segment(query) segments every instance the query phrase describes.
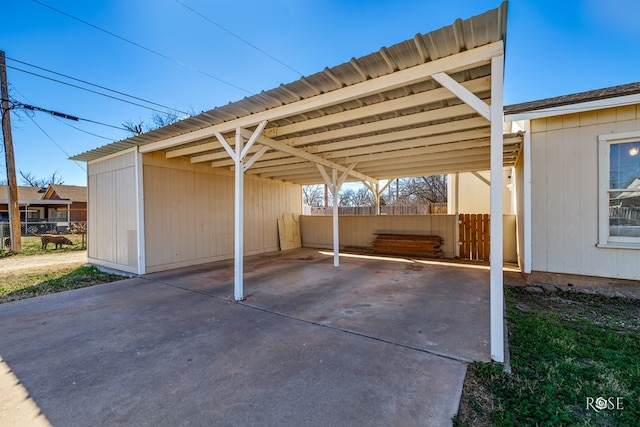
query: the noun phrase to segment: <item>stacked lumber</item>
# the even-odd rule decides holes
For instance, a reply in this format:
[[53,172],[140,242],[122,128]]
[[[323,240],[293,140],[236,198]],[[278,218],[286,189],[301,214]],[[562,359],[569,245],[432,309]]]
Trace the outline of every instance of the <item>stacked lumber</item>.
[[394,234],[376,234],[376,237],[372,243],[374,253],[393,255],[432,258],[442,258],[444,254],[441,248],[443,244],[443,240],[440,236],[434,235],[395,234]]

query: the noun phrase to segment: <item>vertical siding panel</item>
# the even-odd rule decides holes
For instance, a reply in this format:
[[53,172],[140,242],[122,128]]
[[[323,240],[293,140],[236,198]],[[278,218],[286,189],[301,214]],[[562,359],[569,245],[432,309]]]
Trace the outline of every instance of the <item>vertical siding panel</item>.
[[98,245],[93,243],[98,243],[97,237],[97,233],[99,225],[96,218],[98,194],[97,189],[97,176],[92,174],[93,165],[88,165],[89,174],[88,179],[87,229],[87,252],[89,258],[97,258],[96,250]]
[[105,217],[114,219],[113,228],[109,234],[107,226],[101,230],[101,239],[109,244],[104,247],[105,251],[100,258],[117,263],[117,247],[119,243],[117,230],[119,229],[119,225],[120,220],[117,215],[116,205],[115,178],[115,172],[104,173],[104,178],[102,192],[104,195],[104,203],[101,209],[104,213]]
[[151,230],[158,230],[157,222],[158,216],[154,208],[156,206],[159,195],[155,188],[158,178],[156,173],[156,169],[143,164],[143,178],[145,206],[144,212],[145,236],[145,253],[147,266],[155,265],[158,258],[158,243],[159,233],[155,232],[151,232]]
[[532,204],[531,220],[532,224],[532,270],[548,271],[547,254],[547,200],[546,196],[547,180],[547,157],[546,146],[547,132],[531,134],[531,156],[532,168],[531,172]]
[[637,257],[634,250],[619,250],[617,258],[617,269],[618,277],[624,278],[631,277],[637,277],[637,265],[636,261]]
[[563,232],[564,196],[564,192],[562,187],[563,181],[563,168],[564,161],[560,144],[565,143],[558,138],[559,134],[556,130],[555,132],[547,132],[547,193],[548,201],[546,214],[547,228],[547,264],[550,271],[563,271],[563,263],[562,256],[564,252],[564,248],[562,236]]
[[579,250],[580,264],[578,270],[579,274],[592,275],[598,274],[598,252],[601,250],[596,247],[598,236],[598,176],[597,172],[598,168],[597,153],[597,137],[591,127],[581,127],[578,133],[580,148],[578,162],[580,166],[580,192],[579,205],[580,237]]
[[208,222],[204,216],[208,209],[208,189],[206,183],[206,174],[196,172],[194,175],[194,191],[195,195],[194,206],[194,226],[196,233],[197,239],[195,242],[196,259],[205,258],[209,255],[209,231],[207,226]]
[[547,157],[546,159],[548,167],[547,174],[548,179],[546,189],[548,202],[546,214],[547,218],[547,262],[549,271],[558,272],[563,271],[563,263],[564,243],[562,238],[564,231],[563,227],[564,223],[563,216],[565,215],[564,202],[565,192],[562,187],[563,183],[563,169],[564,161],[561,144],[565,143],[561,137],[562,133],[557,131],[547,133]]
[[135,271],[137,260],[137,241],[132,241],[131,236],[135,234],[136,229],[135,216],[135,185],[133,167],[135,159],[133,153],[127,153],[95,163],[91,163],[88,167],[89,199],[87,219],[89,223],[88,238],[88,256],[99,264],[128,271]]
[[562,257],[564,270],[577,271],[580,269],[581,216],[580,207],[580,183],[581,183],[579,158],[580,148],[579,134],[572,129],[569,130],[565,129],[560,133],[561,143],[558,150],[562,153],[563,194],[562,198],[563,204],[563,209],[561,221],[563,225],[563,234],[556,237],[563,240],[563,250]]

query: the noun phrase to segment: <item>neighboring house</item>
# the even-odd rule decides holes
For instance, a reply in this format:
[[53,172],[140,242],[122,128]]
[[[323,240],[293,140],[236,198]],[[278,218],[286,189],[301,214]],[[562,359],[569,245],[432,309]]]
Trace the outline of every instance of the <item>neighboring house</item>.
[[[44,188],[28,186],[18,186],[18,200],[21,223],[56,223],[58,227],[68,227],[70,221],[84,221],[86,217],[87,195],[86,187],[55,184]],[[0,222],[8,222],[9,218],[8,207],[8,186],[0,184]]]
[[[42,199],[51,200],[58,200],[71,201],[69,208],[68,219],[73,222],[86,221],[87,197],[87,186],[77,186],[57,184],[51,184],[47,189]],[[53,212],[50,217],[67,218],[67,211]]]

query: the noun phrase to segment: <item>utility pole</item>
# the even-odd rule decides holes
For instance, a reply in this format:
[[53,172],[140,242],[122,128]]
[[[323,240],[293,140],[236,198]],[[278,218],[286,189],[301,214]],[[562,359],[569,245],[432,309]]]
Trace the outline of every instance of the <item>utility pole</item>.
[[4,142],[5,156],[7,172],[7,180],[9,189],[8,200],[8,204],[10,227],[10,231],[11,251],[16,254],[21,252],[22,245],[18,198],[18,191],[11,129],[8,86],[6,71],[5,55],[4,51],[0,51],[0,91],[1,99],[2,127]]

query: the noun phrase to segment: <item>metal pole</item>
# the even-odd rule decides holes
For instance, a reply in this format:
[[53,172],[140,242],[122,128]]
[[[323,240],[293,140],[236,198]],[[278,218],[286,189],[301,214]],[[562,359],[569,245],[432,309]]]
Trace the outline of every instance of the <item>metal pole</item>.
[[2,121],[2,128],[4,139],[5,157],[7,172],[7,181],[9,189],[8,200],[9,220],[10,224],[11,250],[14,253],[20,253],[22,248],[20,225],[20,219],[18,201],[18,193],[13,146],[10,117],[9,98],[6,70],[5,55],[4,51],[0,51],[0,86]]

